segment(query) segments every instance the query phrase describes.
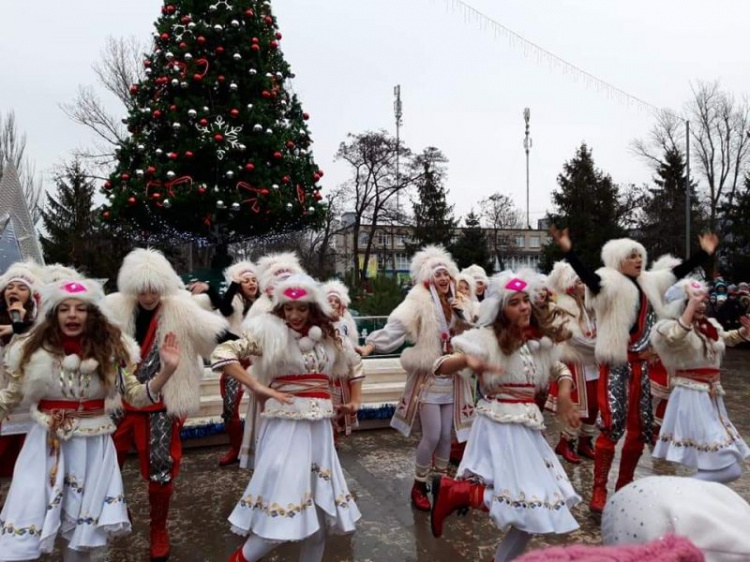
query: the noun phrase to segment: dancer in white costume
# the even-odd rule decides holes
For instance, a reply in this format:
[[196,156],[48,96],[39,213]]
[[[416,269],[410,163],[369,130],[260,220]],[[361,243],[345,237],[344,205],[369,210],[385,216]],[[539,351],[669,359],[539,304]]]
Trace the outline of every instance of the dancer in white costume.
[[92,550],[106,546],[110,537],[129,532],[130,526],[116,453],[111,434],[116,430],[109,413],[120,405],[120,394],[131,403],[143,406],[157,402],[162,388],[179,364],[179,347],[173,334],[167,334],[160,350],[161,371],[149,382],[141,385],[131,372],[138,359],[138,346],[130,339],[125,337],[99,307],[104,295],[97,283],[91,280],[63,281],[48,286],[43,295],[44,317],[39,326],[11,350],[8,362],[11,384],[0,392],[0,419],[25,397],[29,402],[32,416],[36,423],[29,433],[17,462],[9,494],[0,517],[0,558],[3,562],[37,559],[43,553],[51,552],[58,533],[66,540],[65,560],[88,560]]
[[470,323],[475,322],[479,314],[479,301],[477,297],[477,282],[468,268],[461,271],[456,278],[456,290],[467,298],[467,302],[465,307],[466,315],[465,320]]
[[729,419],[723,400],[724,392],[720,382],[720,365],[726,347],[750,340],[750,318],[742,316],[742,329],[727,332],[713,319],[705,317],[708,295],[707,286],[696,280],[683,280],[668,290],[665,296],[676,320],[663,320],[657,323],[652,333],[651,342],[671,376],[673,387],[653,456],[697,469],[696,478],[724,483],[737,479],[742,475],[742,462],[750,456],[750,450]]
[[451,338],[469,327],[456,311],[456,307],[462,307],[470,301],[456,292],[454,283],[458,270],[450,254],[439,246],[427,246],[412,257],[411,274],[414,285],[404,300],[390,315],[384,328],[370,334],[361,352],[365,356],[374,351],[387,353],[395,351],[407,341],[416,344],[402,352],[400,362],[407,374],[406,386],[390,424],[405,436],[409,436],[417,420],[421,426],[422,436],[416,452],[415,480],[411,492],[411,503],[417,510],[430,511],[426,482],[431,470],[443,474],[447,472],[451,445],[451,430],[454,429],[459,443],[467,439],[474,415],[472,386],[469,380],[434,374],[433,362],[451,350]]
[[580,418],[570,398],[572,380],[569,371],[558,359],[560,351],[557,343],[571,336],[562,326],[554,326],[531,305],[538,280],[537,273],[529,272],[506,272],[492,279],[488,296],[483,304],[480,326],[452,339],[456,353],[439,358],[434,365],[435,372],[447,375],[468,369],[479,374],[482,397],[476,405],[477,416],[472,426],[466,449],[455,480],[437,476],[433,480],[432,532],[437,537],[442,536],[444,519],[455,510],[470,507],[486,510],[499,529],[507,532],[495,555],[496,562],[514,559],[521,553],[533,534],[568,533],[579,527],[569,510],[580,501],[559,461],[543,436],[544,420],[534,398],[537,390],[544,387],[552,376],[559,384],[558,411],[563,421],[575,427],[580,425]]
[[[320,562],[323,556],[326,533],[352,533],[360,514],[348,489],[334,446],[331,419],[335,413],[331,400],[331,382],[337,378],[344,379],[361,372],[361,360],[342,341],[333,327],[330,307],[318,283],[306,275],[295,275],[277,285],[274,294],[272,311],[255,319],[241,339],[219,345],[212,356],[212,369],[226,372],[241,381],[257,395],[266,399],[255,470],[246,490],[229,518],[234,532],[251,537],[232,555],[231,562],[256,562],[284,541],[303,541],[300,561],[305,562]],[[240,365],[241,358],[253,356],[252,377]],[[360,398],[353,389],[352,402],[343,406],[354,411]]]
[[[331,307],[334,326],[340,334],[353,349],[358,345],[359,338],[356,323],[348,309],[351,302],[348,289],[342,282],[334,279],[327,282],[322,286],[323,291],[326,296]],[[364,381],[364,375],[352,378],[346,381],[336,380],[333,387],[333,405],[338,409],[338,413],[333,422],[336,434],[350,435],[353,429],[358,426],[356,412],[343,411],[340,407],[351,402],[352,390],[352,384],[360,387],[357,391],[361,396],[361,386]]]

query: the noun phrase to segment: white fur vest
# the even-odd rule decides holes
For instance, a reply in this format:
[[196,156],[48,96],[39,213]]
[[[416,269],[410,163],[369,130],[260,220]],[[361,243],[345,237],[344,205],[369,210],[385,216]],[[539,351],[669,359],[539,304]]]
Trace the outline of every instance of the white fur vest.
[[[639,296],[638,289],[630,279],[614,268],[603,267],[596,272],[601,279],[601,290],[596,296],[587,289],[587,300],[595,310],[597,323],[596,358],[601,364],[626,364],[631,328],[636,321],[639,308]],[[644,271],[637,277],[636,281],[653,308],[658,318],[664,317],[667,313],[663,295],[676,280],[675,276],[670,269],[653,271]]]
[[[216,344],[216,338],[228,328],[228,323],[220,315],[202,309],[188,292],[184,291],[177,294],[162,298],[156,340],[160,345],[167,333],[172,332],[176,334],[180,349],[180,362],[176,371],[161,391],[167,412],[181,417],[197,413],[200,407],[200,382],[203,377],[204,369],[202,357],[209,357]],[[117,321],[124,332],[131,337],[135,337],[135,315],[138,307],[136,298],[119,293],[107,295],[104,305]]]

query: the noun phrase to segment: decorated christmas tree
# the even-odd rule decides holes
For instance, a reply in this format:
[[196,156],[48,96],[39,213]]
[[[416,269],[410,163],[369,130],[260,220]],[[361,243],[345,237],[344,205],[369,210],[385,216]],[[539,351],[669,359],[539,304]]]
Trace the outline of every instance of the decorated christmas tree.
[[324,214],[318,182],[324,173],[315,165],[310,148],[311,140],[302,106],[290,89],[289,80],[294,77],[279,48],[282,37],[268,1],[240,0],[175,0],[165,4],[155,26],[153,53],[144,57],[146,79],[130,88],[136,105],[125,120],[131,137],[119,147],[117,167],[102,187],[108,201],[101,209],[102,220],[132,222],[153,234],[182,234],[222,245],[251,236],[306,228],[317,224]]

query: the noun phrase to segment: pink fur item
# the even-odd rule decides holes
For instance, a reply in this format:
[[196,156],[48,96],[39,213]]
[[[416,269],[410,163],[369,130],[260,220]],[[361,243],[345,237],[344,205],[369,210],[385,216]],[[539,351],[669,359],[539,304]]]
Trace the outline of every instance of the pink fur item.
[[609,546],[595,546],[575,545],[564,547],[554,547],[533,551],[517,559],[517,562],[704,562],[704,555],[692,542],[685,538],[673,535],[669,535],[661,539],[641,545]]

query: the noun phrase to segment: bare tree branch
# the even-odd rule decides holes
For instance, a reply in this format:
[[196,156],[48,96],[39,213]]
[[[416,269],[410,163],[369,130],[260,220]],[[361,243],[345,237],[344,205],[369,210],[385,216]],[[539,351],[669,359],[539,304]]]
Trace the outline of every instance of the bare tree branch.
[[505,258],[511,256],[515,245],[515,241],[509,231],[513,229],[522,228],[523,224],[519,210],[515,206],[511,197],[497,192],[480,201],[480,215],[485,227],[491,231],[490,239],[495,257],[501,270],[505,269]]

